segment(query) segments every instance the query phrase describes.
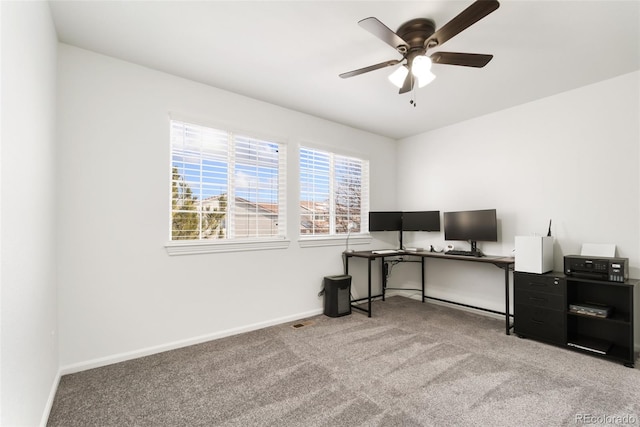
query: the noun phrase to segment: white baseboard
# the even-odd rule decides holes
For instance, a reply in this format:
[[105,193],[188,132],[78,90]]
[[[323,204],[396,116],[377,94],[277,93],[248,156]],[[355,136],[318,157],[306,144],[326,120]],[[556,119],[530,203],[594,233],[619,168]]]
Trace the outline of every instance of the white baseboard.
[[51,387],[48,399],[47,400],[46,405],[44,409],[41,421],[39,425],[42,427],[46,427],[51,411],[55,397],[57,392],[61,377],[61,373],[59,369]]
[[305,312],[266,321],[243,326],[200,336],[136,350],[94,359],[82,362],[72,364],[61,367],[59,375],[63,375],[70,374],[142,357],[206,342],[226,337],[256,330],[313,316],[323,313],[323,309],[319,308]]

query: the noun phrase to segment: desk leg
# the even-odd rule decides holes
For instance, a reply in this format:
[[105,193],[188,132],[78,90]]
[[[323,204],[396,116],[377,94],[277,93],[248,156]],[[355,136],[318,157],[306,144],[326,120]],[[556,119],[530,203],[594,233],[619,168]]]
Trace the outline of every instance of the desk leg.
[[382,293],[382,301],[385,301],[385,297],[387,285],[387,279],[386,268],[385,258],[381,256],[381,273]]
[[510,335],[510,308],[509,285],[509,267],[504,267],[505,275],[505,321],[506,335]]
[[347,254],[343,254],[345,260],[344,269],[344,274],[347,275],[349,274],[349,258],[350,258]]
[[372,313],[372,308],[371,287],[371,267],[373,260],[374,259],[369,259],[368,264],[368,298],[367,296],[368,304],[368,317],[371,317]]
[[421,271],[422,269],[421,275],[422,295],[422,301],[424,304],[426,298],[425,293],[425,258],[421,256]]

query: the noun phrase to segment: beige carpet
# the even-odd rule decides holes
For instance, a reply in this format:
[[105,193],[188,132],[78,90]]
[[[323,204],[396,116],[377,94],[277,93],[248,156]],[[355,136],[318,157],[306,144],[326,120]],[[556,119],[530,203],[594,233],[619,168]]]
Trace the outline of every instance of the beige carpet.
[[453,425],[498,426],[552,426],[589,424],[610,425],[640,425],[640,371],[592,356],[504,334],[504,321],[441,306],[393,296],[385,302],[375,301],[372,319],[358,312],[339,318],[319,316],[308,319],[300,329],[287,324],[62,377],[48,424],[54,426],[447,426]]

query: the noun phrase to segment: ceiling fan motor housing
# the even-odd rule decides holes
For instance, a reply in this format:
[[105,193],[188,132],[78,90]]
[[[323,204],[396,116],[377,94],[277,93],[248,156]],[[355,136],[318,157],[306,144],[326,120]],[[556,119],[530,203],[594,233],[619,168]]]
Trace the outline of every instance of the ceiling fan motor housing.
[[[425,43],[428,38],[434,34],[435,30],[435,24],[433,20],[425,18],[418,18],[409,21],[401,25],[395,33],[408,44],[409,52],[416,51],[416,52],[413,56],[417,54],[423,54],[425,51]],[[400,52],[404,54],[405,52]]]

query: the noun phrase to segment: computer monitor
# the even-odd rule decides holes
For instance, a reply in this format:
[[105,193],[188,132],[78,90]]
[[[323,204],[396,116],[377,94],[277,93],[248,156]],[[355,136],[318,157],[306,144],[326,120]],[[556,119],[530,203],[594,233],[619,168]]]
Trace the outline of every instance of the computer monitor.
[[485,210],[462,211],[454,212],[444,212],[443,216],[445,240],[454,240],[469,241],[471,245],[471,251],[477,252],[477,241],[487,241],[494,242],[498,241],[497,236],[497,218],[495,209],[489,209]]
[[374,232],[379,231],[402,231],[402,212],[398,211],[385,211],[383,212],[369,212],[369,230]]
[[402,213],[402,231],[440,231],[440,211],[411,211]]

